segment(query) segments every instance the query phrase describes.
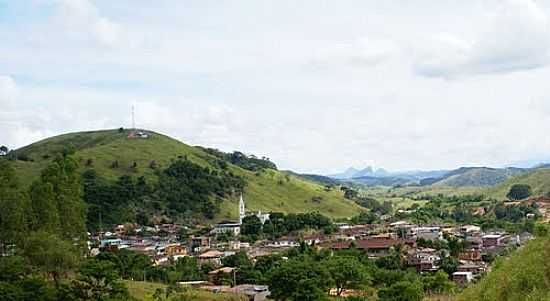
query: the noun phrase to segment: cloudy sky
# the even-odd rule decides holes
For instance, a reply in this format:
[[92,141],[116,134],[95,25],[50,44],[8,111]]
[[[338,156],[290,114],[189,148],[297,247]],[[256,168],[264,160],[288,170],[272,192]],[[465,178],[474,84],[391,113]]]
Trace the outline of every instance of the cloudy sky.
[[282,168],[306,172],[331,173],[352,166],[372,165],[392,170],[452,168],[464,165],[499,166],[550,159],[550,3],[546,1],[502,0],[465,1],[461,0],[313,1],[244,1],[46,0],[22,1],[0,0],[0,143],[15,148],[52,135],[74,131],[131,126],[131,106],[135,103],[137,126],[168,134],[187,143],[268,156]]

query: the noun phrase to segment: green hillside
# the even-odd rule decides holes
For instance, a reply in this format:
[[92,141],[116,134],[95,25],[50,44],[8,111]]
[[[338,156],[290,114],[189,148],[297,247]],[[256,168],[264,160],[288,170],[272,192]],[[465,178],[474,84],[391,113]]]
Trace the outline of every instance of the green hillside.
[[530,241],[527,245],[510,256],[498,259],[491,272],[486,275],[480,282],[466,289],[456,300],[461,301],[473,300],[486,301],[550,300],[550,262],[548,258],[550,251],[550,240],[547,236]]
[[550,193],[550,168],[541,168],[509,179],[501,184],[495,187],[486,190],[486,194],[492,197],[496,198],[501,199],[505,198],[511,187],[515,184],[526,184],[531,186],[533,194],[537,196],[546,195]]
[[468,167],[466,168],[461,168],[451,172],[442,179],[432,185],[437,186],[463,187],[467,186],[478,187],[484,187],[493,186],[501,183],[512,177],[525,173],[526,169],[512,168],[505,168],[501,169],[482,167]]
[[[14,151],[14,155],[20,159],[14,162],[20,180],[26,187],[39,176],[40,172],[52,159],[54,155],[72,144],[76,149],[75,155],[82,169],[92,168],[101,176],[112,181],[123,175],[144,176],[149,180],[156,181],[155,169],[151,168],[152,163],[159,168],[166,167],[179,158],[186,158],[194,163],[212,170],[220,169],[216,163],[219,159],[199,147],[193,147],[161,134],[149,132],[150,137],[146,139],[129,139],[127,129],[121,132],[116,129],[65,134],[40,141]],[[333,218],[349,217],[361,210],[359,206],[343,197],[343,193],[336,189],[326,191],[324,186],[289,174],[274,170],[250,171],[228,163],[226,168],[236,175],[243,177],[246,183],[244,197],[249,210],[275,211],[289,213],[317,211]],[[236,194],[222,203],[218,219],[235,218],[237,214],[238,203]],[[118,167],[113,169],[114,161]]]

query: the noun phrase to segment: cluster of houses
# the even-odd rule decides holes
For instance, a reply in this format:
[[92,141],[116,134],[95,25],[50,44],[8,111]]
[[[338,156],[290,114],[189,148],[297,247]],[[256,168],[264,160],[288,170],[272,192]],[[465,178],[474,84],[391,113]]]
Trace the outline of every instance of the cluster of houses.
[[[340,223],[336,232],[328,235],[323,234],[281,237],[271,241],[261,241],[254,244],[240,242],[238,238],[242,221],[246,214],[242,197],[239,208],[239,222],[228,222],[215,225],[210,234],[190,237],[184,241],[178,240],[178,235],[184,226],[173,224],[158,225],[154,227],[138,227],[133,230],[133,234],[129,235],[125,226],[119,225],[110,233],[105,233],[103,237],[95,237],[97,247],[90,250],[93,256],[101,250],[113,251],[126,249],[150,256],[155,265],[168,265],[182,257],[189,256],[196,257],[200,264],[208,263],[217,268],[209,274],[209,281],[200,281],[192,284],[204,289],[216,292],[232,292],[250,296],[251,300],[264,300],[269,294],[269,289],[263,286],[247,285],[229,287],[213,283],[219,273],[231,275],[235,271],[231,268],[222,266],[222,259],[244,250],[253,261],[259,257],[278,253],[305,243],[321,249],[340,250],[353,248],[363,250],[369,257],[376,258],[388,256],[398,248],[409,266],[414,268],[420,273],[437,272],[443,259],[450,256],[448,249],[439,250],[418,246],[418,240],[432,241],[443,240],[445,236],[454,236],[466,242],[467,248],[458,254],[459,265],[457,271],[450,276],[460,286],[464,286],[489,270],[490,257],[504,251],[508,248],[518,246],[531,238],[531,234],[511,235],[504,233],[484,233],[478,226],[470,225],[459,226],[449,225],[415,225],[406,221],[378,224],[352,225]],[[229,241],[218,241],[215,237],[224,232],[234,233],[234,239]],[[261,221],[265,222],[270,216],[257,213]]]

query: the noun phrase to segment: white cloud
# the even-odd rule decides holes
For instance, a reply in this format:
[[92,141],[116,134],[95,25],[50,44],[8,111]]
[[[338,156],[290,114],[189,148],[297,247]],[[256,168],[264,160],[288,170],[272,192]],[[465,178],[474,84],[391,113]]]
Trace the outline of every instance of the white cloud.
[[0,109],[4,108],[6,109],[13,106],[19,93],[19,90],[15,81],[10,76],[0,75]]
[[490,17],[490,23],[476,35],[470,39],[449,34],[439,34],[426,41],[425,49],[421,49],[414,67],[416,72],[421,75],[431,77],[457,77],[475,74],[501,73],[538,68],[548,65],[550,59],[550,24],[546,14],[533,0],[508,0],[503,2],[494,15]]
[[386,40],[378,40],[363,38],[352,41],[333,43],[326,47],[319,49],[314,56],[313,63],[315,64],[328,65],[335,65],[357,67],[374,66],[386,60],[397,51],[397,47],[392,41]]
[[90,0],[61,0],[59,8],[59,15],[62,25],[70,32],[83,33],[89,36],[96,42],[103,46],[115,46],[119,41],[121,37],[121,26],[117,23],[101,15],[99,10]]
[[[269,156],[281,167],[299,171],[328,173],[367,162],[389,169],[450,168],[465,164],[497,165],[550,153],[550,140],[546,139],[549,119],[547,80],[550,76],[550,68],[545,68],[546,30],[545,2],[522,2],[502,4],[500,0],[479,1],[474,4],[461,1],[365,1],[319,4],[314,2],[277,1],[268,6],[262,1],[219,2],[215,5],[201,1],[134,2],[130,0],[110,1],[72,1],[48,0],[44,11],[38,4],[40,18],[28,20],[28,13],[12,24],[8,21],[0,23],[0,63],[3,74],[17,74],[18,84],[3,76],[0,101],[10,100],[10,111],[0,104],[0,140],[14,148],[51,134],[94,129],[126,127],[131,125],[130,107],[135,102],[137,126],[165,133],[188,143]],[[463,80],[426,79],[426,77],[459,77]]]

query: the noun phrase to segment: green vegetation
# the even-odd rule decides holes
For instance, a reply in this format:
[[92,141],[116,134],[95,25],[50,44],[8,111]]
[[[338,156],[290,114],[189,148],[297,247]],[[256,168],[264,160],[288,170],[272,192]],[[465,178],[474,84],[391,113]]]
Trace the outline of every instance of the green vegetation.
[[550,263],[548,259],[550,247],[550,239],[547,235],[529,242],[524,248],[520,249],[507,258],[500,258],[496,260],[493,267],[493,271],[486,276],[478,283],[466,289],[463,293],[458,296],[457,301],[466,300],[492,301],[533,300],[550,300]]
[[[165,284],[150,282],[144,282],[127,280],[123,282],[127,285],[131,297],[138,301],[176,300],[203,301],[247,301],[246,296],[237,296],[233,294],[215,293],[189,288],[183,288],[176,289]],[[166,296],[168,291],[168,298]]]
[[98,300],[129,300],[127,289],[119,280],[118,272],[113,264],[92,259],[83,259],[87,237],[85,225],[86,207],[82,198],[81,181],[77,163],[71,149],[66,149],[54,158],[42,171],[39,178],[35,180],[26,193],[22,193],[10,163],[0,158],[0,202],[9,206],[15,215],[10,217],[11,212],[1,216],[0,223],[7,226],[0,228],[0,289],[0,300],[75,300],[79,301]]
[[484,187],[493,186],[503,182],[510,178],[520,175],[526,172],[528,170],[516,168],[504,168],[500,169],[498,168],[476,167],[463,167],[449,173],[442,179],[434,183],[433,185],[438,186],[461,187],[465,187],[469,186],[476,187]]
[[[358,211],[360,207],[344,198],[344,193],[335,189],[328,189],[324,186],[289,174],[275,170],[276,166],[266,158],[258,158],[237,153],[227,154],[212,150],[207,151],[200,147],[192,147],[163,135],[151,132],[148,139],[128,139],[129,130],[107,130],[102,131],[73,133],[52,137],[11,152],[8,156],[13,162],[17,175],[24,187],[30,186],[40,175],[40,171],[50,163],[57,153],[61,152],[67,146],[73,146],[75,153],[74,158],[79,164],[79,171],[83,173],[87,170],[94,170],[98,178],[109,184],[115,183],[124,176],[131,176],[136,182],[140,178],[149,185],[154,185],[159,182],[159,171],[164,170],[178,160],[188,161],[219,175],[225,173],[244,179],[244,193],[248,209],[289,213],[317,211],[331,217],[338,218],[347,217]],[[224,201],[219,203],[220,210],[215,215],[216,220],[237,218],[238,199],[236,195],[226,193],[218,198]],[[209,202],[217,202],[215,198]]]
[[505,199],[513,186],[517,184],[521,184],[530,186],[531,188],[532,195],[537,196],[545,196],[550,195],[550,168],[541,168],[512,178],[499,185],[485,190],[483,193],[491,197],[499,199]]
[[514,184],[510,189],[509,194],[508,192],[507,197],[511,200],[520,200],[528,198],[531,194],[531,188],[529,185],[523,184]]
[[316,212],[309,213],[287,214],[279,213],[275,212],[270,214],[270,219],[268,220],[262,225],[260,220],[255,216],[248,216],[243,219],[242,231],[243,239],[249,241],[255,241],[262,238],[275,239],[285,235],[298,232],[306,229],[319,231],[320,230],[327,234],[333,232],[336,227],[328,217]]

